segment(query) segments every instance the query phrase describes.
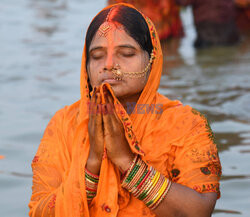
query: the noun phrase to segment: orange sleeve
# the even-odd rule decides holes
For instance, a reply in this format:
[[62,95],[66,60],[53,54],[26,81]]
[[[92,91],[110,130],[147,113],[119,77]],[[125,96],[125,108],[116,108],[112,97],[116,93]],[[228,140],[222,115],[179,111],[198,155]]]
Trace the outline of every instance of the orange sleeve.
[[183,140],[183,146],[177,148],[175,155],[175,158],[173,166],[171,170],[171,177],[174,182],[187,186],[201,193],[212,192],[217,192],[218,198],[220,197],[219,182],[221,174],[221,166],[216,145],[214,142],[213,134],[209,125],[205,117],[194,109],[192,109],[192,114],[193,118],[197,123],[185,136]]
[[61,151],[65,143],[62,132],[61,125],[62,127],[63,113],[61,109],[54,116],[49,123],[45,131],[37,152],[32,162],[33,178],[32,194],[29,206],[30,209],[29,216],[34,217],[38,217],[55,216],[55,205],[56,199],[58,192],[63,190],[62,185],[64,179],[63,175],[66,167],[67,157],[67,153]]

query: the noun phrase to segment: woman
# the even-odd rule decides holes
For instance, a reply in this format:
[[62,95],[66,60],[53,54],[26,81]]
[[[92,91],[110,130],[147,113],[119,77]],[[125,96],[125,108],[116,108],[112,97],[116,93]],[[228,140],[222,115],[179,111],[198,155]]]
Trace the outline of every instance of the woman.
[[179,38],[183,36],[184,34],[182,24],[180,17],[180,8],[175,2],[175,0],[159,0],[161,1],[155,0],[109,0],[108,3],[111,4],[125,2],[123,3],[128,3],[132,4],[141,11],[148,17],[152,20],[157,30],[159,37],[161,41],[171,38]]
[[124,4],[117,4],[108,7],[101,11],[93,20],[88,28],[82,60],[81,77],[81,100],[58,111],[50,122],[45,132],[37,153],[32,163],[33,173],[33,191],[30,203],[30,216],[47,216],[66,217],[89,216],[93,217],[106,216],[210,216],[214,208],[216,200],[219,196],[219,180],[221,169],[216,147],[212,139],[212,133],[205,118],[199,113],[188,106],[184,106],[178,101],[172,101],[157,93],[161,75],[162,61],[162,55],[159,39],[153,25],[149,19],[145,17],[130,5]]

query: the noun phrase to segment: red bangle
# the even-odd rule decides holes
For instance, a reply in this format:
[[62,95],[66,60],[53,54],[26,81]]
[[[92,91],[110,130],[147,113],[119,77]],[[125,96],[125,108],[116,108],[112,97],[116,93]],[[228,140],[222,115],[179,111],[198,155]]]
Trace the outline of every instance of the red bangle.
[[99,179],[99,175],[97,175],[92,173],[88,170],[87,169],[85,166],[85,172],[89,175],[96,179]]

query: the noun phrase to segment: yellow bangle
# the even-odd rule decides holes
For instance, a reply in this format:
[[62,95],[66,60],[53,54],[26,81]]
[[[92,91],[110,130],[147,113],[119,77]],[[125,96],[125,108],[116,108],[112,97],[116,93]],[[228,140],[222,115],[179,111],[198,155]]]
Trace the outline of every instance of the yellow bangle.
[[154,190],[154,187],[157,183],[160,177],[160,172],[156,171],[156,173],[151,183],[152,183],[150,187],[148,188],[150,188],[148,192],[147,193],[146,199],[145,197],[143,201],[146,203],[148,203],[145,201],[148,201],[151,197],[152,199],[152,194]]
[[152,187],[154,187],[159,179],[160,177],[160,173],[157,171],[155,176],[153,180],[152,181]]
[[161,188],[158,193],[158,196],[154,199],[153,204],[160,198],[166,188],[168,183],[168,179],[166,177],[165,180]]

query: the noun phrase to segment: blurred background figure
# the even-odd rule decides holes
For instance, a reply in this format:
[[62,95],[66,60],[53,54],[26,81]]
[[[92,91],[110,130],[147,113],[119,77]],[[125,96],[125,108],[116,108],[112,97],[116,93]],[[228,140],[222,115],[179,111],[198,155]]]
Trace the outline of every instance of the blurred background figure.
[[183,6],[188,6],[188,5],[192,6],[195,26],[196,27],[197,37],[195,43],[195,47],[200,48],[212,46],[225,45],[232,45],[238,42],[239,38],[237,27],[235,22],[236,10],[234,0],[175,0],[178,5]]
[[152,20],[155,25],[159,35],[159,37],[161,41],[165,40],[169,38],[179,38],[183,36],[183,29],[181,21],[179,14],[180,8],[179,10],[179,6],[176,5],[175,0],[108,0],[108,4],[121,3],[119,2],[129,3],[133,5],[141,11]]
[[237,25],[239,29],[240,32],[246,33],[246,32],[250,33],[250,0],[235,0],[236,8],[236,19]]

